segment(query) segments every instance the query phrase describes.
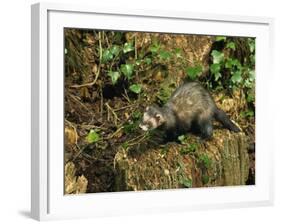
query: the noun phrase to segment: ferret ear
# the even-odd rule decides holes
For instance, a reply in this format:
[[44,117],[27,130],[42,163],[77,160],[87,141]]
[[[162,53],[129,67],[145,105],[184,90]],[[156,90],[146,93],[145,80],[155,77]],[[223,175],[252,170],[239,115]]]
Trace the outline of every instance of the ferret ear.
[[156,119],[158,123],[162,123],[164,120],[163,116],[161,114],[157,113],[155,116]]

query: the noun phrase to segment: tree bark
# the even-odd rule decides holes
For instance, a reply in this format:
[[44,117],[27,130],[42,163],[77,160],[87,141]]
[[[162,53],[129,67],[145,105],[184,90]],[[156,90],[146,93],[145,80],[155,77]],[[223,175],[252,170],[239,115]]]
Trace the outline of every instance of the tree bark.
[[[227,130],[215,130],[214,135],[212,139],[204,142],[197,137],[190,135],[187,144],[169,143],[165,145],[153,147],[146,146],[145,148],[139,145],[128,150],[120,149],[116,155],[115,160],[115,167],[117,172],[116,179],[116,191],[125,191],[132,190],[136,191],[145,190],[168,189],[188,187],[205,187],[222,186],[245,185],[248,177],[249,171],[248,139],[244,133],[234,133]],[[186,152],[185,148],[194,150]]]

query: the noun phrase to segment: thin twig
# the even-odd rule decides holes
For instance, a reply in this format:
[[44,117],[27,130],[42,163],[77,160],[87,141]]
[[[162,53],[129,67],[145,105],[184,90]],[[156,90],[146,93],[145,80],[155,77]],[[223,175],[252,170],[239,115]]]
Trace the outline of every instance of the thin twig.
[[124,97],[130,104],[131,102],[128,96],[127,91],[124,87],[124,91],[126,93],[121,95]]
[[105,124],[102,124],[102,126],[99,126],[88,124],[77,124],[77,126],[87,129],[91,129],[94,128],[95,129],[108,130],[108,128],[103,127],[101,127]]
[[84,149],[85,148],[81,149],[78,144],[75,144],[78,149],[79,150],[73,158],[72,161],[75,161],[81,154],[84,150]]
[[92,112],[82,103],[81,102],[78,98],[77,100],[77,97],[72,94],[69,94],[70,97],[76,101],[85,109],[89,112]]
[[117,109],[114,109],[115,112],[125,109],[136,106],[137,105],[139,104],[130,104],[132,105],[128,105]]
[[[141,138],[139,140],[128,144],[128,146],[132,146],[140,143],[148,136],[145,134],[141,135]],[[139,138],[134,138],[136,139],[132,139],[135,140]],[[138,137],[140,137],[139,135]]]
[[115,119],[114,120],[115,125],[118,126],[117,121],[117,120],[120,121],[120,120],[114,110],[110,107],[108,103],[105,103],[105,104],[110,111],[111,111],[114,116]]
[[127,141],[127,143],[133,142],[140,138],[141,138],[141,139],[146,137],[146,133],[139,135],[136,137]]
[[109,136],[104,138],[106,140],[113,138],[113,137],[123,129],[123,125],[122,127],[118,128],[114,133]]

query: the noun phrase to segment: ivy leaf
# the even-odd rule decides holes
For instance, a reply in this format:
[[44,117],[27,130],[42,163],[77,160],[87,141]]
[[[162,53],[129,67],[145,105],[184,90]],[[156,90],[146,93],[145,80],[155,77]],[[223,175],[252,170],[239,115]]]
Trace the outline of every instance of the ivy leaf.
[[195,80],[200,74],[203,70],[202,66],[201,65],[197,65],[199,66],[189,67],[186,69],[186,72],[190,79],[191,78],[193,80]]
[[127,41],[124,45],[123,50],[124,53],[127,53],[134,50],[134,48],[132,44],[133,43],[127,43]]
[[166,60],[170,58],[171,56],[170,52],[163,50],[162,49],[159,53],[160,58],[164,60]]
[[118,55],[120,51],[120,47],[116,45],[115,45],[113,46],[112,46],[110,50],[111,54],[114,54],[112,55],[117,56]]
[[108,49],[107,49],[103,51],[102,57],[102,61],[105,62],[110,61],[113,57],[113,56],[112,52]]
[[214,64],[218,64],[222,62],[224,59],[224,53],[220,52],[216,50],[213,50],[211,54],[213,58],[213,62]]
[[231,41],[232,42],[229,42],[227,43],[226,48],[229,48],[235,50],[236,48],[235,43]]
[[128,78],[126,79],[131,79],[132,77],[134,67],[133,64],[122,64],[121,67],[121,72]]
[[228,58],[225,63],[225,68],[231,69],[233,65],[233,59],[232,58]]
[[219,81],[217,80],[222,77],[220,72],[221,68],[220,64],[212,64],[210,67],[211,74],[212,73],[215,77],[215,81]]
[[231,79],[233,83],[240,83],[242,80],[241,71],[239,70],[237,71],[235,71],[232,76]]
[[88,142],[89,143],[94,143],[100,140],[100,136],[99,135],[95,130],[91,129],[86,138],[86,139]]
[[230,58],[231,59],[227,59],[225,63],[225,68],[230,68],[228,69],[232,68],[233,62],[234,61]]
[[247,98],[247,102],[254,102],[255,98],[254,94],[248,94]]
[[224,36],[216,36],[216,39],[214,39],[218,42],[219,41],[225,41],[226,39],[226,37]]
[[217,81],[222,77],[221,73],[215,73],[215,81]]
[[120,77],[120,73],[116,71],[115,72],[111,71],[107,74],[111,77],[112,84],[115,85]]
[[133,92],[137,94],[139,94],[141,91],[141,85],[139,84],[134,84],[130,86],[129,89]]
[[232,63],[234,64],[232,65],[234,65],[239,69],[243,68],[242,67],[242,66],[238,59],[234,59]]
[[229,69],[233,67],[234,66],[235,66],[240,69],[242,68],[242,66],[238,59],[235,59],[229,58],[226,60],[225,67],[225,68],[229,68]]
[[250,70],[249,73],[249,77],[250,81],[254,81],[255,79],[255,71],[254,70]]

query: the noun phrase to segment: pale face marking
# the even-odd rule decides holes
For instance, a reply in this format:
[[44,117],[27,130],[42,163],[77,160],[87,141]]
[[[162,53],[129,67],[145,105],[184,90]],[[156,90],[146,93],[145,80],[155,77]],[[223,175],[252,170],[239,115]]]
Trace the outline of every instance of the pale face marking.
[[150,129],[154,129],[158,127],[159,126],[156,119],[155,118],[150,116],[146,111],[143,116],[143,121],[139,126],[142,130],[146,131]]

